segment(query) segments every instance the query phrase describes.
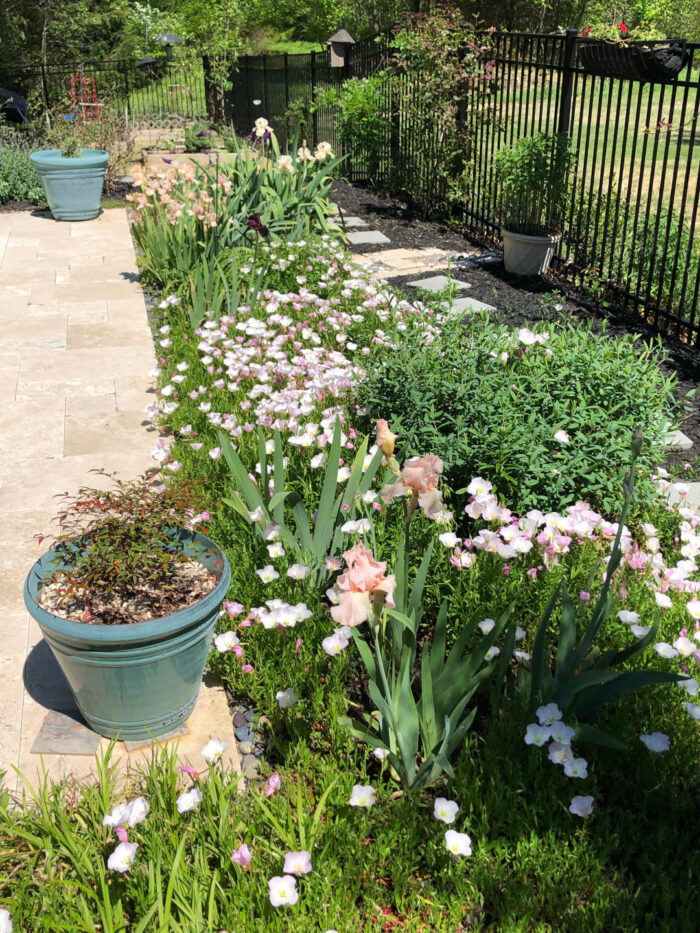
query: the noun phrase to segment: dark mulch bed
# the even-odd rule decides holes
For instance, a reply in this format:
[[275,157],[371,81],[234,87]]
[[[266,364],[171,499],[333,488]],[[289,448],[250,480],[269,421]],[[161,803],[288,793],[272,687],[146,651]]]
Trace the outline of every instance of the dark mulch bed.
[[[452,277],[471,284],[471,289],[462,293],[496,307],[499,321],[517,327],[540,322],[555,322],[565,315],[585,321],[605,321],[607,332],[612,336],[632,333],[641,335],[645,340],[655,339],[656,334],[644,321],[630,312],[603,307],[583,290],[554,277],[526,279],[507,274],[499,255],[483,248],[443,223],[425,221],[409,206],[396,198],[384,197],[371,190],[341,180],[333,188],[333,199],[347,216],[358,216],[367,221],[368,228],[384,233],[392,241],[384,249],[414,249],[430,247],[453,251],[457,259],[451,269]],[[700,383],[700,352],[673,338],[664,338],[663,343],[670,357],[664,371],[668,375],[674,372],[678,380],[677,398],[682,398]],[[688,402],[692,407],[681,429],[694,442],[693,450],[670,453],[667,465],[682,464],[700,454],[700,398]],[[415,275],[391,278],[391,284],[414,299],[416,291],[406,283],[415,280]],[[357,253],[378,252],[378,246],[352,248]],[[556,303],[564,306],[564,312],[555,311]]]

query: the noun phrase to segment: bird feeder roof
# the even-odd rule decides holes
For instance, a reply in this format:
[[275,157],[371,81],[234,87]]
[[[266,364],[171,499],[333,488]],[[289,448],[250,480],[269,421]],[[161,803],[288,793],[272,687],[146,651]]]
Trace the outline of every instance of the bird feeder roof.
[[349,44],[356,44],[355,41],[347,31],[346,29],[342,28],[327,40],[327,43]]

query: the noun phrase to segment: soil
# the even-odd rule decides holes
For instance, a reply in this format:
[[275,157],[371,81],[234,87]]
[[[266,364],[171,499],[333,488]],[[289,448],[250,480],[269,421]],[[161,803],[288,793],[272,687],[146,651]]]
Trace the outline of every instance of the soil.
[[196,603],[216,586],[216,576],[197,560],[186,560],[175,564],[167,583],[161,580],[150,581],[137,587],[126,595],[119,589],[111,591],[88,590],[72,585],[72,579],[66,572],[58,572],[40,591],[38,601],[43,609],[67,620],[89,624],[127,624],[151,620],[175,613]]
[[[658,339],[657,333],[639,317],[624,309],[604,307],[582,289],[554,277],[526,279],[505,272],[500,251],[485,248],[442,223],[423,220],[408,204],[345,181],[334,184],[332,198],[345,216],[357,216],[366,221],[368,230],[378,230],[392,241],[383,247],[371,246],[350,247],[357,253],[377,253],[384,249],[405,249],[436,248],[454,251],[449,275],[472,286],[465,295],[497,307],[498,320],[510,326],[519,327],[541,322],[552,323],[567,317],[587,322],[594,321],[605,322],[609,335],[638,334],[646,341]],[[700,350],[671,337],[663,337],[663,344],[669,358],[662,368],[666,376],[675,374],[677,381],[676,398],[689,407],[680,429],[694,442],[692,450],[669,452],[666,467],[680,466],[700,455],[700,397],[686,400],[687,393],[697,389],[700,378]],[[417,277],[413,274],[405,277],[391,277],[390,284],[411,298],[416,298],[416,290],[407,284]],[[700,472],[699,459],[687,479]]]

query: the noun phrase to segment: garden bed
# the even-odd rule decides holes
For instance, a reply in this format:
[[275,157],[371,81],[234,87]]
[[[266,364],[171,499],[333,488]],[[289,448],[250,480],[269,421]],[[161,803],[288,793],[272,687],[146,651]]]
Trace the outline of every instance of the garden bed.
[[[494,254],[442,223],[422,220],[411,207],[397,198],[388,197],[361,186],[339,181],[333,187],[333,199],[345,216],[358,216],[367,222],[367,229],[378,230],[392,241],[385,249],[417,249],[434,248],[453,251],[455,259],[450,272],[458,280],[469,283],[471,287],[465,294],[498,309],[497,320],[513,327],[558,321],[566,314],[583,323],[593,320],[604,322],[610,335],[639,334],[647,341],[658,339],[655,330],[633,313],[605,307],[584,290],[550,276],[546,278],[525,279],[506,273],[501,257],[492,262]],[[680,400],[696,389],[700,379],[700,355],[696,349],[671,337],[664,337],[662,341],[670,356],[664,370],[668,375],[675,374],[678,380],[676,395]],[[693,450],[669,452],[668,465],[681,464],[700,454],[700,397],[688,399],[689,410],[681,430],[693,443]],[[416,273],[390,278],[391,286],[403,292],[411,299],[416,298],[416,290],[407,283],[417,279]],[[359,255],[378,252],[377,245],[351,247]]]

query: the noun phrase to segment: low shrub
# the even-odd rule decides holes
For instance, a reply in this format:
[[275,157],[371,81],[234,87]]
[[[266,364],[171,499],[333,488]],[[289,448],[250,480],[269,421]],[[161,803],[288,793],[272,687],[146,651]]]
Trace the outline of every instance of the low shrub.
[[23,132],[12,127],[0,119],[0,204],[12,201],[27,201],[39,205],[46,204],[42,186],[29,157],[33,147],[30,138]]
[[633,427],[641,423],[647,440],[641,460],[647,471],[661,460],[660,442],[664,425],[673,419],[673,377],[665,378],[659,367],[665,356],[660,346],[629,337],[612,339],[602,330],[568,324],[537,335],[525,327],[514,333],[477,315],[460,322],[445,321],[440,333],[427,343],[422,327],[411,327],[395,335],[394,352],[375,351],[366,362],[367,377],[359,387],[357,401],[365,412],[366,424],[383,417],[399,432],[399,447],[404,456],[433,451],[444,461],[449,484],[458,491],[476,474],[492,481],[495,489],[518,513],[533,507],[558,508],[582,499],[610,514],[618,502]]

